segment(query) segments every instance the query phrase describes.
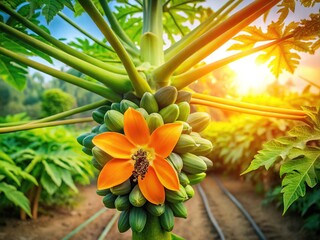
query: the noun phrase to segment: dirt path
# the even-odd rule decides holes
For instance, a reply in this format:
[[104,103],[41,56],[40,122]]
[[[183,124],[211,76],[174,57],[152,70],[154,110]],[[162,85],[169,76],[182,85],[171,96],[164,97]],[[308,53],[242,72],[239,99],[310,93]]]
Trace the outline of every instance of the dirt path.
[[[61,239],[71,231],[103,207],[102,198],[95,194],[96,187],[92,185],[84,188],[80,188],[79,205],[72,211],[62,210],[50,212],[48,215],[43,215],[36,221],[27,221],[23,222],[15,219],[1,219],[4,224],[0,226],[0,239],[7,240],[51,240]],[[229,190],[233,194],[238,198],[256,220],[266,235],[268,239],[286,239],[301,240],[306,239],[300,229],[301,225],[300,221],[290,216],[282,217],[281,212],[271,206],[265,207],[261,206],[261,198],[253,193],[253,189],[250,185],[234,179],[229,179],[223,178],[222,182]],[[228,202],[224,195],[219,189],[212,177],[209,176],[202,184],[203,189],[206,191],[211,208],[217,219],[224,231],[227,240],[257,239],[250,226],[233,205]],[[217,239],[217,235],[210,222],[207,216],[201,198],[196,190],[196,195],[186,203],[188,210],[188,219],[176,219],[173,232],[189,240]],[[97,219],[71,239],[87,240],[97,239],[115,212],[115,210],[107,210]],[[117,240],[127,240],[131,238],[131,231],[119,234],[115,223],[106,239]]]

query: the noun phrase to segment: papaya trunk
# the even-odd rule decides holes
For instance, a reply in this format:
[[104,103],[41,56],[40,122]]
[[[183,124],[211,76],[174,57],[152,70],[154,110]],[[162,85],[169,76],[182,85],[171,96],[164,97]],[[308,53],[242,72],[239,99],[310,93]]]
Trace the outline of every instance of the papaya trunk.
[[[30,203],[31,205],[34,199],[35,191],[35,187],[31,187],[31,188],[27,193],[26,195]],[[20,219],[23,220],[27,220],[27,216],[26,212],[22,209],[20,209]]]
[[169,232],[164,231],[161,227],[159,219],[159,217],[156,217],[148,213],[147,216],[147,222],[142,232],[138,233],[133,231],[132,234],[132,240],[151,240],[149,239],[156,240],[171,240],[171,233]]
[[37,189],[36,190],[33,201],[32,214],[34,220],[36,220],[38,217],[38,211],[39,201],[42,189],[42,188],[43,187],[39,186],[35,188]]

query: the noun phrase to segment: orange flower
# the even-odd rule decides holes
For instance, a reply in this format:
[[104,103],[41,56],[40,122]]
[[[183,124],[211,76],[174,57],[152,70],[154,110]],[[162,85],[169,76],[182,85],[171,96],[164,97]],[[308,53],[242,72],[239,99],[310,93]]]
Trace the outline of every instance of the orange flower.
[[98,179],[98,189],[106,189],[120,184],[124,182],[132,176],[134,180],[138,182],[139,188],[146,199],[153,204],[160,204],[164,202],[165,198],[165,192],[164,187],[171,190],[177,191],[179,188],[179,182],[177,174],[174,169],[165,158],[171,153],[177,142],[181,134],[182,129],[182,125],[177,123],[166,124],[158,128],[150,135],[148,126],[143,116],[136,110],[129,108],[124,114],[124,135],[116,132],[108,132],[100,134],[94,137],[93,143],[98,147],[113,157],[103,168],[100,173]]

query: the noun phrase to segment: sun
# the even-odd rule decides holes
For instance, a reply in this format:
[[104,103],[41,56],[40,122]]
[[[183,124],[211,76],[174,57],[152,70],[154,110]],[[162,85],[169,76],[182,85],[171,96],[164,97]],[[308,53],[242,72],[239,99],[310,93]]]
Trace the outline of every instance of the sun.
[[251,93],[262,93],[266,88],[266,86],[274,81],[274,77],[270,71],[266,64],[257,64],[255,61],[256,56],[251,55],[246,57],[229,64],[229,67],[234,71],[235,75],[234,82],[236,86],[237,92],[240,95],[245,95]]

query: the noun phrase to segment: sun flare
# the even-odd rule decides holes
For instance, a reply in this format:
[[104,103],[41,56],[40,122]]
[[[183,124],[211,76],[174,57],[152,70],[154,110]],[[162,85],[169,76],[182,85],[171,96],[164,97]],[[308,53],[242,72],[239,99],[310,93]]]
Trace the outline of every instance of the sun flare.
[[236,75],[234,79],[238,94],[243,95],[250,93],[260,93],[264,91],[267,85],[271,83],[274,79],[273,75],[268,68],[266,64],[257,64],[255,61],[255,56],[250,56],[243,58],[230,64],[229,65]]

